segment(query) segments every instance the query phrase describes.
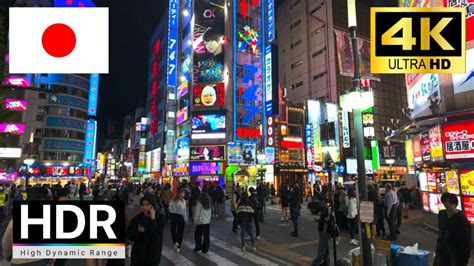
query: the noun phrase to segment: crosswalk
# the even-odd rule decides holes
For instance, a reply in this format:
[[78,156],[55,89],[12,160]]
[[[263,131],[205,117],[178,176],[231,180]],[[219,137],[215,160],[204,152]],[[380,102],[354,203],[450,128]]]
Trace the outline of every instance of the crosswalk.
[[249,248],[245,252],[240,249],[239,243],[228,243],[211,235],[211,247],[207,254],[200,252],[193,252],[194,244],[189,241],[183,241],[180,253],[177,253],[170,244],[164,244],[162,252],[162,261],[160,265],[186,265],[190,266],[199,265],[224,265],[228,266],[245,265],[266,265],[270,266],[283,265],[288,265],[282,260],[277,258],[273,259],[268,256],[264,256],[262,252],[258,251],[254,251]]

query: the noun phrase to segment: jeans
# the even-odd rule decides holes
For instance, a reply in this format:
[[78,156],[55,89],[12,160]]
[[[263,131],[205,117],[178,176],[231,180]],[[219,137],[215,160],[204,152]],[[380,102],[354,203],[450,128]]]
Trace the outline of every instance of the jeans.
[[390,210],[390,214],[389,212],[387,216],[387,221],[389,226],[390,232],[390,237],[395,238],[396,238],[396,231],[397,229],[395,221],[396,220],[397,206],[392,206]]
[[401,226],[402,222],[403,214],[403,208],[402,204],[398,204],[400,205],[397,208],[397,215],[396,219],[397,223],[396,222],[397,226],[397,232]]
[[210,224],[199,224],[201,225],[197,225],[195,231],[194,235],[195,241],[195,249],[198,250],[202,250],[203,253],[207,253],[209,249],[210,243]]
[[298,218],[300,214],[300,208],[298,207],[290,207],[290,214],[292,221],[294,229],[294,233],[297,234],[298,234]]
[[233,217],[234,217],[233,224],[233,229],[232,229],[234,232],[237,231],[238,227],[237,228],[238,224],[238,217],[236,211],[232,211]]
[[183,238],[185,222],[183,216],[178,214],[171,213],[171,222],[170,227],[172,238],[173,244],[178,243],[180,248]]
[[224,216],[224,203],[218,203],[218,216],[220,217]]
[[355,239],[355,236],[357,228],[357,216],[353,218],[348,218],[349,224],[349,229],[350,237],[351,239]]
[[386,233],[384,223],[384,218],[382,217],[377,217],[377,221],[376,226],[377,235],[380,235],[381,232],[383,237],[384,235],[385,237]]
[[252,225],[251,223],[242,223],[241,225],[240,223],[241,235],[241,239],[242,249],[245,245],[245,233],[247,232],[250,237],[252,245],[253,247],[254,245],[254,241]]
[[253,218],[254,220],[256,231],[256,236],[258,237],[260,234],[259,217],[260,218],[258,214],[254,214]]
[[312,265],[313,266],[323,265],[326,266],[330,266],[330,249],[329,247],[330,235],[324,231],[320,232],[319,233],[319,240],[317,252],[317,257],[313,260]]

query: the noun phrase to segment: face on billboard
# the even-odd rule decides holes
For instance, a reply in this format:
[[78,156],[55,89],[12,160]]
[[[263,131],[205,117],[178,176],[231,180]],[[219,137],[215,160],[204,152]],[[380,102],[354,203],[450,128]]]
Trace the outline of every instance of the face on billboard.
[[221,160],[225,160],[225,146],[217,146],[212,145],[208,146],[199,146],[191,147],[190,156],[190,160],[203,161]]
[[224,84],[211,84],[209,85],[201,86],[201,85],[193,87],[194,101],[194,106],[224,106]]
[[185,138],[180,138],[176,140],[175,149],[175,160],[178,161],[188,160],[189,158],[190,141],[188,137],[183,137]]
[[215,0],[211,3],[203,0],[199,0],[195,2],[195,18],[193,42],[194,52],[194,63],[195,83],[209,82],[218,82],[223,80],[224,58],[225,31],[224,26],[225,20],[224,5],[224,1],[220,0]]
[[255,163],[255,145],[251,144],[243,144],[242,147],[241,152],[242,150],[242,155],[243,163],[245,163],[250,164]]

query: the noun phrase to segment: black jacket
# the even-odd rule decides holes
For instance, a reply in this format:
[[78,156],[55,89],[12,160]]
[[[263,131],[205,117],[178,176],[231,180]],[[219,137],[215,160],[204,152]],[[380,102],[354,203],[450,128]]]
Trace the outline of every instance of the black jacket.
[[301,206],[302,199],[300,189],[299,187],[294,187],[292,192],[291,193],[290,197],[289,206],[291,208],[296,208],[296,207],[300,208]]
[[[251,197],[250,195],[249,199],[252,205],[252,208],[257,211],[259,211],[261,208],[260,200],[258,196],[255,194],[251,194]],[[258,212],[255,212],[255,216],[259,215],[258,214]]]
[[[143,212],[134,217],[129,224],[127,232],[127,238],[134,243],[131,254],[131,266],[147,266],[158,265],[160,262],[162,250],[163,238],[163,216],[157,211],[155,220],[152,220],[143,213]],[[141,224],[146,230],[142,233],[138,232],[138,225]]]

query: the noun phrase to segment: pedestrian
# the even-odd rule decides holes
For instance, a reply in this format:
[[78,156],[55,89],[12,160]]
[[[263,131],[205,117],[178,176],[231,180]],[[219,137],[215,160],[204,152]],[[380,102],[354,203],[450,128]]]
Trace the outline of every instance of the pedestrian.
[[79,190],[79,197],[81,201],[84,200],[84,196],[86,195],[87,191],[87,190],[86,186],[84,182],[83,181],[80,185]]
[[339,200],[339,207],[340,208],[336,209],[337,214],[336,219],[337,222],[339,227],[347,230],[348,229],[347,212],[347,206],[346,201],[347,195],[345,191],[343,186],[340,186],[339,189],[339,196],[338,194]]
[[272,205],[276,204],[275,202],[276,190],[274,184],[271,184],[271,189],[270,187],[271,195],[271,203]]
[[330,253],[329,242],[331,238],[331,234],[333,225],[333,219],[330,215],[328,206],[329,204],[329,199],[326,197],[322,197],[320,202],[321,206],[321,212],[318,223],[319,240],[318,245],[316,258],[312,261],[312,266],[316,266],[320,265],[329,266],[330,264]]
[[180,188],[175,196],[174,196],[169,205],[170,218],[171,224],[170,222],[170,227],[172,238],[173,244],[174,242],[174,247],[179,254],[183,238],[185,224],[188,219],[185,196],[185,190],[182,188]]
[[397,220],[396,226],[397,224],[397,228],[396,230],[397,234],[400,234],[400,229],[402,224],[403,212],[405,204],[404,203],[404,198],[402,194],[399,191],[400,188],[394,186],[393,189],[397,196],[399,203],[397,207],[397,216],[396,220]]
[[8,203],[7,195],[5,192],[5,188],[2,186],[0,186],[0,226],[4,225],[3,224],[3,220],[5,216],[4,213],[6,213],[4,209],[6,204]]
[[438,236],[434,261],[433,266],[463,266],[468,265],[471,249],[471,225],[462,212],[457,209],[458,199],[456,195],[446,192],[441,196],[441,200],[446,209],[439,212],[438,217],[438,227],[439,231]]
[[317,197],[315,198],[319,200],[321,199],[322,189],[320,182],[321,181],[316,181],[313,186],[313,191],[314,197]]
[[282,186],[281,191],[281,200],[280,198],[282,210],[281,215],[281,222],[288,221],[289,205],[289,191],[288,186]]
[[239,202],[242,195],[242,191],[240,187],[238,185],[235,190],[232,194],[231,205],[231,210],[234,218],[233,223],[232,231],[235,233],[237,232],[238,228],[238,220],[237,211]]
[[260,239],[260,225],[259,227],[260,219],[259,215],[264,215],[260,212],[262,211],[261,208],[262,208],[259,197],[258,197],[256,192],[254,188],[252,187],[249,189],[250,195],[249,199],[251,203],[253,208],[255,211],[253,217],[254,222],[256,230],[256,239]]
[[351,187],[348,191],[348,197],[346,198],[347,212],[347,216],[346,216],[348,220],[350,237],[351,239],[349,243],[355,245],[359,245],[359,241],[355,239],[355,235],[357,230],[358,224],[358,217],[357,200],[355,190]]
[[404,217],[405,219],[409,218],[409,211],[411,204],[412,201],[411,192],[407,187],[405,183],[403,183],[402,186],[399,191],[403,197],[404,201],[404,206],[405,204],[403,211]]
[[195,229],[194,236],[195,242],[195,246],[194,251],[196,252],[202,250],[202,253],[207,253],[209,249],[210,245],[210,226],[212,213],[211,206],[211,199],[208,193],[204,192],[200,194],[200,199],[196,202],[195,215],[193,221]]
[[253,234],[252,226],[252,222],[254,215],[255,210],[253,208],[249,198],[246,193],[242,193],[242,195],[237,208],[236,212],[238,216],[238,221],[240,225],[241,235],[241,243],[242,251],[245,251],[245,233],[247,232],[250,237],[253,249],[256,250]]
[[201,194],[201,192],[198,185],[196,184],[194,184],[191,190],[191,193],[189,203],[189,216],[192,221],[194,217],[194,214],[197,202],[199,201]]
[[375,186],[375,191],[377,195],[377,202],[376,211],[374,214],[374,216],[376,220],[376,237],[381,237],[385,238],[386,234],[386,232],[384,224],[385,217],[384,208],[384,202],[382,198],[378,189],[378,186]]
[[369,184],[368,186],[367,184],[368,196],[368,201],[372,202],[373,204],[374,221],[370,224],[371,226],[371,238],[375,240],[377,229],[377,221],[379,206],[381,202],[381,198],[377,191],[376,190],[373,185]]
[[218,215],[219,217],[223,217],[225,213],[224,207],[225,201],[225,195],[224,191],[221,186],[217,186],[217,199],[218,211]]
[[142,211],[131,220],[127,230],[127,238],[134,243],[133,244],[131,254],[131,266],[152,266],[160,264],[162,251],[163,239],[164,218],[158,209],[155,199],[151,195],[146,195],[140,199],[140,203]]
[[258,214],[257,216],[260,222],[263,222],[263,213],[266,212],[266,206],[267,190],[265,185],[261,184],[260,184],[256,191],[257,200],[259,204],[258,209],[256,209],[256,210]]
[[398,198],[394,191],[393,192],[391,184],[387,183],[385,187],[386,191],[384,197],[385,215],[390,231],[390,235],[385,239],[390,240],[396,240],[397,236],[396,231],[397,231],[396,224],[396,217],[398,205]]
[[163,201],[165,214],[165,220],[166,222],[169,218],[170,220],[170,215],[169,208],[170,202],[173,197],[174,196],[172,191],[171,190],[171,186],[168,182],[164,187],[164,189],[161,196]]
[[293,224],[294,230],[291,234],[292,237],[299,237],[298,226],[298,220],[300,213],[301,206],[302,200],[301,190],[300,189],[298,183],[295,183],[292,189],[289,200],[290,215]]

